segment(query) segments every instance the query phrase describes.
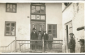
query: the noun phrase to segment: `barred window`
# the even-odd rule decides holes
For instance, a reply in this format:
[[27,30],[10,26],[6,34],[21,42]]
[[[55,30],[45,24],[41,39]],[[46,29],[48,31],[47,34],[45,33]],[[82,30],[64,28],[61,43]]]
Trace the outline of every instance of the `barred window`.
[[16,27],[16,22],[6,21],[5,24],[5,36],[15,36],[16,34],[15,35]]
[[7,3],[6,6],[6,12],[9,12],[16,13],[17,4],[13,3]]

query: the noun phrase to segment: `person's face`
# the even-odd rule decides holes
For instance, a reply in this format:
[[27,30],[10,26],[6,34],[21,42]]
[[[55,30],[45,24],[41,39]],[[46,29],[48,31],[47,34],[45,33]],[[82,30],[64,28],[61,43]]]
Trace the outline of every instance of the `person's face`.
[[41,33],[40,31],[39,33]]
[[73,35],[70,35],[71,38],[73,38]]

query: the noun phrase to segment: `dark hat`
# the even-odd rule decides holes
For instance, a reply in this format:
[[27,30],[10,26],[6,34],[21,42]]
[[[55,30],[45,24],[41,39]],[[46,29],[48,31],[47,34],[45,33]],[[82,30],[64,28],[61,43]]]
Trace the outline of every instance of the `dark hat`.
[[75,35],[72,33],[68,34],[71,35]]
[[51,32],[51,30],[47,31],[50,32]]
[[36,30],[34,27],[33,30]]
[[42,31],[37,31],[40,32]]
[[81,42],[84,43],[84,39],[81,39],[77,42]]

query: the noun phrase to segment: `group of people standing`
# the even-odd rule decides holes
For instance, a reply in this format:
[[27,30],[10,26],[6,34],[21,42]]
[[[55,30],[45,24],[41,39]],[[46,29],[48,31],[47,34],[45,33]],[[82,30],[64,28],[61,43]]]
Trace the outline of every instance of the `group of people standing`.
[[[44,40],[44,50],[46,50],[48,48],[50,51],[52,48],[53,36],[51,32],[52,31],[48,31],[48,35],[45,30],[44,32],[43,30],[43,34],[42,31],[38,31],[37,33],[35,28],[34,27],[31,33],[31,40],[34,40],[32,41],[31,42],[31,49],[34,50],[39,49],[37,50],[42,50],[43,44],[42,40]],[[70,53],[75,53],[75,49],[76,43],[74,36],[73,38],[74,34],[72,33],[68,34],[70,35],[70,41],[68,45],[69,50],[70,48]],[[85,52],[84,43],[84,39],[80,39],[80,42],[79,40],[81,47],[81,48],[80,52]],[[38,40],[40,41],[37,41]]]
[[[52,49],[53,36],[51,33],[51,31],[48,31],[48,35],[45,30],[44,32],[43,30],[43,34],[41,31],[36,32],[36,29],[34,27],[31,33],[31,40],[35,40],[33,41],[31,41],[31,49],[34,50],[39,49],[37,50],[42,50],[43,44],[42,40],[44,40],[44,49],[45,51],[48,47],[48,49]],[[41,40],[42,41],[37,41],[37,40]]]

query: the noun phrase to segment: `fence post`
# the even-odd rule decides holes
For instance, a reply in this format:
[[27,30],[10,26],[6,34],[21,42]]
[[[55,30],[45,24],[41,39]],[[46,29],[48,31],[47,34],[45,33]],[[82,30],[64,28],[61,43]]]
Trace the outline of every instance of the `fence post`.
[[17,49],[16,45],[17,47],[16,37],[15,35],[15,52],[17,52],[17,51],[16,47]]
[[42,40],[43,44],[42,52],[44,52],[44,39]]

